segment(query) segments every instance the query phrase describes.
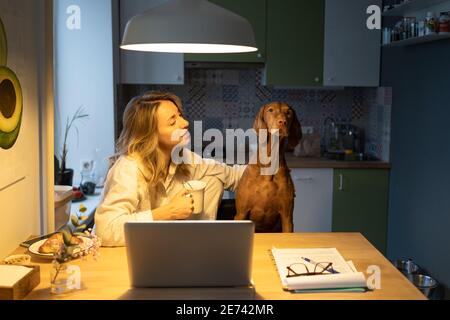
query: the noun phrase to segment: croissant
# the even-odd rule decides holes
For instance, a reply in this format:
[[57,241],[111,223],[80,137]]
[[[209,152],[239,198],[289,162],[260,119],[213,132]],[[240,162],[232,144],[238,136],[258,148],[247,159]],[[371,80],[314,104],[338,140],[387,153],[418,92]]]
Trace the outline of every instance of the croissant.
[[48,254],[55,253],[57,252],[59,248],[63,243],[64,242],[62,233],[56,233],[48,238],[38,249],[39,253]]
[[[39,248],[38,251],[40,253],[47,254],[56,253],[59,249],[61,245],[63,245],[64,241],[62,233],[56,233],[48,238]],[[71,245],[78,245],[82,243],[82,239],[78,237],[74,236],[72,236],[70,242]]]

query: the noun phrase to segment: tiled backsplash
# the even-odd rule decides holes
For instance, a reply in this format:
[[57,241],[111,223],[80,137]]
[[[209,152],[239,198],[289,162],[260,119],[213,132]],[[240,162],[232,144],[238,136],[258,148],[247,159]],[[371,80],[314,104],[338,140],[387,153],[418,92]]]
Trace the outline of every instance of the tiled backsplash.
[[262,70],[258,69],[186,69],[186,84],[181,86],[169,85],[119,85],[119,91],[117,115],[118,122],[116,128],[117,132],[122,129],[121,121],[124,108],[130,99],[149,90],[159,90],[173,92],[182,99],[186,117],[192,123],[197,120],[203,120],[203,130],[214,128],[223,131],[228,128],[241,128],[245,130],[252,127],[254,119],[260,108],[269,102],[282,101],[294,108],[303,127],[313,127],[314,132],[322,132],[323,124],[326,118],[330,117],[339,122],[347,122],[364,129],[366,138],[366,153],[389,162],[390,128],[390,114],[392,98],[392,92],[390,88],[347,88],[338,90],[322,89],[291,89],[266,87],[261,84]]

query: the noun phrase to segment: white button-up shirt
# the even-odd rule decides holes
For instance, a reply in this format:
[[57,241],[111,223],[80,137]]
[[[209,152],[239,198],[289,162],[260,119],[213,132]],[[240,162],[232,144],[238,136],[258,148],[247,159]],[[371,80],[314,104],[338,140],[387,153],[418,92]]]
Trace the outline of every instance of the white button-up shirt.
[[167,204],[171,198],[183,189],[183,183],[189,180],[201,180],[207,183],[204,198],[204,219],[216,220],[217,209],[224,190],[235,191],[246,166],[230,166],[208,159],[201,159],[197,154],[187,151],[197,162],[189,164],[190,174],[188,178],[180,176],[177,171],[177,165],[171,162],[167,178],[164,182],[164,188],[158,191],[149,188],[147,183],[139,160],[129,156],[123,156],[118,159],[108,173],[101,202],[96,211],[95,216],[96,233],[101,238],[103,246],[125,246],[124,231],[124,224],[129,221],[153,221],[152,210]]

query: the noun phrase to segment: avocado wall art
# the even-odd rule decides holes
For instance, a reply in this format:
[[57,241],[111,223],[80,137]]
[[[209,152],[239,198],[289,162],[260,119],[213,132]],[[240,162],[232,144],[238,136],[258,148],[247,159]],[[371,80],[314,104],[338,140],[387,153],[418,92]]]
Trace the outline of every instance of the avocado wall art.
[[23,108],[23,99],[21,86],[17,77],[13,71],[6,66],[7,60],[7,38],[5,29],[0,16],[0,148],[8,150],[13,147],[19,135],[22,120]]

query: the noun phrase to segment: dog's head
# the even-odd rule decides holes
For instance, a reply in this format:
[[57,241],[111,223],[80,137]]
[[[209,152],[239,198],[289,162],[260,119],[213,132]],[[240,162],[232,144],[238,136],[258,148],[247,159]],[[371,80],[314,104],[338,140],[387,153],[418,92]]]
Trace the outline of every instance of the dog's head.
[[267,129],[270,133],[270,130],[279,130],[280,138],[288,138],[288,148],[291,150],[297,146],[302,137],[302,132],[301,125],[296,115],[295,110],[285,103],[275,102],[263,106],[256,117],[253,128],[255,129],[258,135],[260,129]]

